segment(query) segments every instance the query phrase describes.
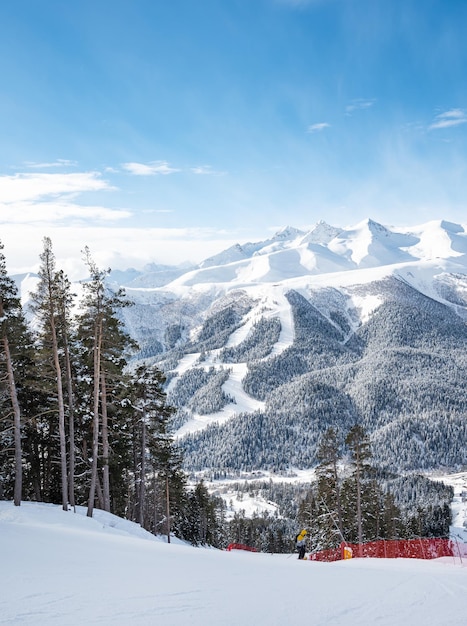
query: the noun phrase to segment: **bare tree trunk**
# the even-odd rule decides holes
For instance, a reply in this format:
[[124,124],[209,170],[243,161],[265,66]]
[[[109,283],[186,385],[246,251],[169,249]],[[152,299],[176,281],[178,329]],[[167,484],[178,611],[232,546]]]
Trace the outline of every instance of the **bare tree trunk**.
[[88,503],[87,516],[92,518],[93,512],[96,488],[98,463],[98,447],[99,425],[99,402],[100,380],[100,357],[102,337],[102,320],[99,319],[96,324],[94,340],[94,353],[93,357],[94,375],[94,388],[93,397],[94,401],[93,414],[93,431],[92,454],[92,464],[90,490]]
[[359,551],[361,551],[361,546],[363,542],[362,523],[361,498],[361,491],[360,468],[360,457],[357,449],[356,464],[356,489],[357,503],[356,501],[357,509],[357,521],[358,535]]
[[[9,392],[13,413],[13,421],[15,464],[14,501],[14,506],[20,506],[22,497],[22,454],[21,431],[21,413],[17,395],[17,390],[15,382],[14,370],[8,337],[8,316],[5,312],[5,294],[15,295],[16,291],[13,287],[14,282],[7,278],[6,264],[3,252],[3,245],[0,241],[0,278],[1,282],[0,291],[0,328],[6,365]],[[21,309],[20,300],[16,298],[16,306],[12,307],[18,312]],[[2,491],[1,497],[3,497],[3,488]]]
[[[9,391],[13,410],[14,422],[15,466],[14,501],[15,506],[20,506],[22,495],[22,457],[21,434],[21,417],[13,371],[8,339],[5,334],[3,337],[3,344],[7,368]],[[3,308],[0,304],[0,311],[3,316]]]
[[70,354],[67,340],[65,335],[64,344],[64,352],[66,368],[66,375],[68,402],[69,414],[69,471],[68,478],[69,500],[70,505],[75,509],[75,442],[74,419],[74,400],[72,375]]
[[[34,467],[33,472],[33,483],[34,499],[38,502],[42,500],[42,486],[40,478],[41,474],[41,468],[42,464],[41,453],[37,441],[33,440],[32,447],[32,463]],[[32,418],[32,426],[37,434],[37,423],[35,418]]]
[[145,483],[146,477],[146,414],[143,410],[142,420],[141,453],[140,480],[139,507],[139,523],[141,527],[145,527],[144,526],[146,499],[146,487]]
[[98,506],[99,509],[104,510],[104,503],[103,492],[99,475],[99,472],[97,475],[96,488],[96,490]]
[[166,474],[166,507],[167,529],[167,542],[170,543],[170,530],[171,532],[170,523],[170,503],[169,488],[169,484],[168,471]]
[[101,370],[101,402],[102,424],[102,448],[103,470],[103,490],[104,510],[110,513],[110,488],[109,465],[109,450],[108,427],[107,400],[105,372]]
[[68,492],[67,469],[66,444],[65,423],[65,416],[63,392],[61,368],[59,358],[57,337],[53,313],[51,313],[50,322],[52,334],[53,354],[54,364],[57,380],[57,394],[58,406],[59,428],[60,453],[61,473],[62,506],[63,510],[68,511]]
[[153,475],[153,526],[154,524],[153,534],[156,535],[157,533],[157,486],[156,473],[154,470]]
[[341,490],[339,484],[339,479],[337,463],[337,456],[335,456],[333,460],[333,476],[335,484],[336,503],[336,507],[338,520],[338,526],[341,538],[345,537],[344,536],[343,531],[343,516],[342,511]]
[[[139,449],[137,445],[132,445],[132,453],[133,471],[131,472],[132,476],[132,485],[128,484],[128,511],[129,519],[137,521],[140,519],[139,497],[140,493],[140,486]],[[138,439],[138,423],[136,420],[132,430],[132,439],[137,442]]]

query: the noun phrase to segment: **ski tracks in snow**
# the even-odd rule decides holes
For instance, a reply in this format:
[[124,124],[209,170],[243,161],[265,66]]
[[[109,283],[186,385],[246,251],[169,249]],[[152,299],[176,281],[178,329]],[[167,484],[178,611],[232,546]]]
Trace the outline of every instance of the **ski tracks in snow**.
[[[214,367],[218,369],[222,368],[231,370],[229,377],[222,386],[224,393],[236,400],[224,407],[221,411],[207,415],[194,414],[192,418],[177,431],[177,437],[201,430],[214,423],[222,423],[241,413],[249,413],[264,409],[265,403],[254,399],[243,390],[242,381],[248,370],[247,363],[225,363],[218,361],[220,350],[213,350],[202,364],[204,368]],[[278,341],[274,345],[270,353],[262,361],[280,354],[294,342],[294,329],[292,311],[283,288],[278,286],[268,286],[260,302],[250,313],[242,326],[233,332],[225,346],[230,347],[236,346],[246,339],[254,323],[262,317],[280,317],[281,329]],[[194,365],[200,353],[185,355],[178,365],[176,371],[181,374]]]

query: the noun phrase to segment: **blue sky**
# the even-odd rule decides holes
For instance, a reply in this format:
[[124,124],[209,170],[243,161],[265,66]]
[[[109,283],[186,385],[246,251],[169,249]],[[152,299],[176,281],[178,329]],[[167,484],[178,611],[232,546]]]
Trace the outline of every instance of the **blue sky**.
[[37,261],[43,235],[51,236],[59,258],[79,258],[83,247],[88,244],[98,260],[114,267],[139,266],[149,261],[164,262],[199,261],[236,241],[262,240],[282,226],[307,227],[321,220],[343,227],[369,217],[384,224],[409,225],[442,218],[464,224],[467,193],[467,42],[467,2],[461,0],[78,0],[18,0],[0,3],[0,235],[13,271]]

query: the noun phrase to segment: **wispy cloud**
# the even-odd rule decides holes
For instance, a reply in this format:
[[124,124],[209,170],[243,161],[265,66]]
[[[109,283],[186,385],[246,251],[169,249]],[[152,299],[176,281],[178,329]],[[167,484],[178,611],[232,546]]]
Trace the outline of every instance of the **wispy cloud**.
[[351,115],[354,111],[361,110],[365,110],[370,108],[376,103],[376,99],[367,99],[360,98],[352,100],[347,106],[345,110],[347,115]]
[[308,127],[307,132],[309,133],[313,133],[320,132],[327,128],[328,128],[332,125],[326,122],[322,122],[320,123],[316,123],[309,126]]
[[25,166],[32,169],[45,169],[63,167],[75,167],[78,163],[75,161],[64,159],[58,159],[53,162],[43,162],[39,163],[33,162],[28,161],[24,163]]
[[168,175],[181,171],[179,169],[171,167],[167,161],[154,161],[146,164],[134,162],[123,163],[122,166],[125,170],[134,175],[141,176]]
[[463,124],[467,122],[467,113],[464,109],[455,108],[457,109],[452,109],[437,115],[432,123],[429,127],[430,130],[446,128],[456,126]]
[[196,175],[205,175],[220,176],[225,175],[225,172],[219,171],[214,170],[211,165],[203,165],[199,166],[196,166],[191,168],[191,172]]

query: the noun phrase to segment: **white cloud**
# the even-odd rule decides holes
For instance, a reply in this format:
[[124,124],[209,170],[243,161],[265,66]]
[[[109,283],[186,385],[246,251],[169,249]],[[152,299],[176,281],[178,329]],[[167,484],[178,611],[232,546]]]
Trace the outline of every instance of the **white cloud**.
[[345,110],[347,115],[351,115],[354,111],[359,110],[363,110],[367,109],[371,107],[376,103],[376,99],[367,99],[359,98],[351,101],[350,105],[347,105]]
[[312,125],[309,126],[307,130],[308,133],[314,133],[319,132],[331,126],[330,124],[326,122],[321,122],[323,123],[316,123]]
[[430,130],[450,127],[457,126],[463,124],[467,122],[467,113],[464,109],[455,108],[457,109],[452,109],[436,116],[434,121],[429,127]]
[[0,222],[2,226],[6,224],[44,224],[57,222],[102,221],[116,221],[130,217],[132,212],[125,210],[112,209],[96,205],[80,205],[76,199],[82,192],[94,192],[114,189],[104,180],[98,172],[64,173],[19,173],[12,175],[0,175]]
[[66,194],[74,194],[84,192],[111,189],[110,185],[102,178],[98,172],[84,172],[82,173],[56,174],[42,173],[20,173],[9,176],[0,176],[0,203],[5,204],[17,202],[36,200],[43,198],[60,196]]
[[[129,162],[121,164],[121,167],[132,175],[141,176],[167,175],[183,171],[182,169],[173,167],[166,161],[154,161],[147,163]],[[194,166],[186,170],[196,175],[203,175],[220,176],[225,175],[225,172],[215,170],[209,165],[205,165]]]
[[171,167],[167,161],[154,161],[147,164],[133,162],[123,163],[122,166],[125,170],[134,175],[141,176],[167,175],[181,171],[179,169]]

